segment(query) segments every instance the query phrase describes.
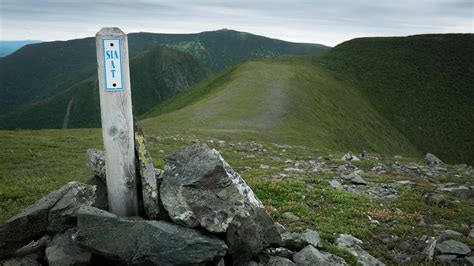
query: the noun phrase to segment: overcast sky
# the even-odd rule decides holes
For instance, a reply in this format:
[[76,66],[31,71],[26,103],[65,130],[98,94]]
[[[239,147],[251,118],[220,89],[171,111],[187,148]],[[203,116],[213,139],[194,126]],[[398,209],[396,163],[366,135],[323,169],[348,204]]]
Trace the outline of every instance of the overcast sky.
[[101,28],[107,26],[118,26],[127,33],[140,31],[168,33],[189,33],[228,28],[290,41],[320,43],[332,46],[355,37],[368,36],[400,36],[424,33],[473,32],[474,0],[312,0],[274,0],[270,1],[246,0],[221,1],[217,0],[171,0],[167,1],[155,0],[139,0],[135,1],[111,0],[0,0],[0,40],[11,40],[36,39],[47,41],[54,40],[63,40],[93,36]]

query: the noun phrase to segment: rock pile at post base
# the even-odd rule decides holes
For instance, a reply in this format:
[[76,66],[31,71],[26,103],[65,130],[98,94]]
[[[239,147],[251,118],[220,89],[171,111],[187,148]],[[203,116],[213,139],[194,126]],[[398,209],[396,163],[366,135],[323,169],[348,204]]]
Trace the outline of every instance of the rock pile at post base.
[[286,232],[283,226],[275,223],[266,211],[264,206],[247,184],[222,157],[218,151],[201,144],[181,148],[167,157],[164,171],[155,171],[141,130],[136,130],[136,142],[138,159],[137,170],[141,191],[141,217],[119,217],[107,211],[108,207],[103,152],[98,150],[89,149],[87,163],[94,175],[87,184],[72,182],[49,194],[0,226],[0,265],[198,265],[347,265],[343,259],[321,250],[322,244],[318,233],[309,229],[299,232]]

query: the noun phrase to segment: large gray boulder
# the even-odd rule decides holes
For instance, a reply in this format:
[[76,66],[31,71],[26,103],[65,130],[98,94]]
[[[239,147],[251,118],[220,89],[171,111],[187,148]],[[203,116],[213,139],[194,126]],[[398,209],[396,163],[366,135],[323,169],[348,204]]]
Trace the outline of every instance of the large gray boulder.
[[83,248],[93,253],[128,264],[141,265],[194,265],[216,260],[225,255],[227,247],[223,241],[212,235],[197,230],[176,225],[169,222],[119,218],[115,215],[93,207],[86,207],[80,209],[78,213],[78,232],[73,238],[76,243]]
[[267,266],[292,266],[296,265],[294,262],[287,258],[282,257],[278,256],[262,255],[258,256],[260,265]]
[[303,249],[299,252],[294,255],[294,262],[299,266],[336,266],[347,265],[344,259],[334,255],[326,252],[320,251],[311,245],[309,245]]
[[355,236],[345,234],[341,234],[336,240],[337,246],[342,249],[346,250],[356,257],[357,257],[359,263],[364,266],[381,266],[386,265],[376,258],[371,255],[360,246],[363,242],[359,239],[354,237]]
[[77,182],[70,182],[58,190],[51,193],[41,199],[4,223],[0,225],[0,258],[4,257],[12,253],[19,248],[42,236],[49,230],[54,232],[67,229],[75,224],[75,214],[78,208],[82,204],[93,204],[95,196],[95,187]]
[[239,174],[235,172],[216,150],[209,148],[206,144],[181,148],[166,158],[166,164],[160,191],[161,200],[171,219],[176,223],[189,227],[196,227],[200,226],[213,233],[226,233],[226,241],[229,247],[229,252],[232,256],[235,263],[243,263],[248,261],[266,247],[273,243],[279,243],[281,239],[274,223],[261,202]]
[[90,265],[92,255],[90,252],[86,251],[78,246],[73,242],[72,237],[75,232],[75,229],[70,229],[65,232],[55,235],[50,243],[46,249],[46,256],[49,266],[76,265]]
[[365,185],[369,184],[357,173],[353,172],[349,174],[341,174],[341,179],[347,180],[352,182],[353,183],[357,185]]

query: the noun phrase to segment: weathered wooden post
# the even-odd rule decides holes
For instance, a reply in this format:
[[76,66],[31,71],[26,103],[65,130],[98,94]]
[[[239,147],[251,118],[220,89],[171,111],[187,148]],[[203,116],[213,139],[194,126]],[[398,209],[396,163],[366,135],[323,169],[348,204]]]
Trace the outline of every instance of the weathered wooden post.
[[109,208],[112,213],[121,216],[131,216],[138,215],[137,190],[134,144],[134,133],[132,109],[132,101],[129,68],[128,45],[127,35],[118,28],[102,28],[96,35],[96,43],[101,114],[103,137],[105,152],[105,161]]

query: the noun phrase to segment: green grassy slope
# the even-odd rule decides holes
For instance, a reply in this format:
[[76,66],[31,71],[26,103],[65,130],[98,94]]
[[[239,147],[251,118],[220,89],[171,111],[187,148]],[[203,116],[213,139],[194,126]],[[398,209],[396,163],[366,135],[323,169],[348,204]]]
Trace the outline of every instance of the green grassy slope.
[[348,81],[365,96],[380,114],[384,117],[412,142],[421,152],[432,152],[449,162],[460,162],[474,163],[474,45],[474,34],[447,34],[443,35],[424,35],[405,37],[383,38],[364,38],[351,40],[337,46],[320,58],[315,59],[315,64],[330,69],[337,77]]
[[[132,101],[134,106],[134,114],[138,116],[154,106],[158,103],[185,89],[210,75],[210,71],[208,67],[194,59],[191,55],[174,50],[157,46],[148,49],[134,57],[131,62]],[[42,101],[32,104],[25,108],[0,116],[0,128],[6,129],[27,128],[31,129],[50,128],[62,128],[69,104],[71,104],[67,128],[89,127],[100,127],[100,116],[99,99],[96,74],[76,84],[70,88]]]
[[[16,110],[25,106],[45,99],[67,89],[96,72],[95,38],[86,38],[76,40],[51,42],[29,45],[4,58],[0,58],[0,114]],[[296,54],[322,51],[328,48],[324,45],[291,43],[241,32],[225,30],[192,34],[166,34],[144,33],[132,33],[128,35],[129,39],[130,57],[133,57],[149,47],[159,45],[177,49],[191,54],[198,60],[208,65],[214,70],[218,71],[250,58],[269,57],[284,54]]]
[[349,84],[336,79],[323,69],[302,58],[286,58],[277,60],[251,61],[237,66],[178,95],[144,115],[143,126],[149,132],[157,132],[161,130],[193,132],[197,134],[221,136],[225,135],[251,139],[263,139],[276,142],[301,144],[326,149],[343,150],[352,149],[356,151],[366,148],[382,153],[389,154],[400,153],[410,155],[418,155],[417,149],[386,120],[378,114],[366,98]]

